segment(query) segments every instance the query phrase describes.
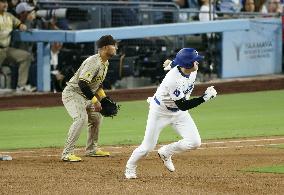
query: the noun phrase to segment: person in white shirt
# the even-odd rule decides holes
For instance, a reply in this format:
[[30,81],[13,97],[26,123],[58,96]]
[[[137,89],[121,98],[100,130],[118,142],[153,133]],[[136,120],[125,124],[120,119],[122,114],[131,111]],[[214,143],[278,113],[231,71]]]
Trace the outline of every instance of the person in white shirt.
[[135,149],[126,164],[125,177],[128,179],[133,179],[137,178],[136,173],[137,162],[143,157],[145,156],[155,148],[161,131],[166,125],[171,125],[174,129],[182,138],[181,140],[164,146],[158,150],[158,154],[169,171],[173,172],[175,169],[171,159],[172,155],[178,153],[198,148],[201,144],[201,139],[197,128],[188,111],[189,110],[217,96],[217,93],[213,86],[207,88],[207,89],[203,95],[199,97],[190,99],[190,96],[193,90],[198,68],[198,61],[202,60],[204,57],[198,54],[196,50],[192,48],[183,48],[177,53],[175,59],[172,61],[168,60],[164,63],[166,66],[164,70],[171,69],[166,75],[153,97],[147,99],[150,104],[150,107],[144,139],[139,147]]
[[[200,0],[201,6],[199,12],[200,10],[199,16],[199,20],[202,21],[209,21],[213,20],[218,17],[216,13],[213,11],[215,11],[214,8],[213,4],[212,4],[211,3],[211,7],[210,9],[209,0]],[[213,0],[212,2],[213,3]]]
[[63,81],[65,77],[65,76],[60,69],[63,69],[58,66],[60,66],[58,61],[60,51],[62,48],[62,43],[56,42],[55,42],[51,44],[50,55],[51,74],[51,90],[56,93],[57,92],[61,92],[65,86],[64,85]]
[[282,7],[280,0],[268,0],[267,3],[267,9],[268,13],[282,13],[283,9],[283,5]]

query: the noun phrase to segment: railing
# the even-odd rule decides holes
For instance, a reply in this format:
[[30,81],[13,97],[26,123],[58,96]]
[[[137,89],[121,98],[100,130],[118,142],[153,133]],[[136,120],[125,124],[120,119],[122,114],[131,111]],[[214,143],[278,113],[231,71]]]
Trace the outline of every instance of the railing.
[[[198,20],[198,14],[201,13],[198,9],[194,9],[190,8],[186,9],[180,9],[174,2],[154,2],[150,0],[148,1],[89,1],[67,0],[58,1],[54,0],[39,0],[38,5],[40,9],[44,9],[71,8],[80,8],[88,11],[89,17],[89,21],[74,22],[75,29],[88,29],[112,27],[121,26],[144,25],[168,23],[189,22],[189,21]],[[266,13],[266,14],[255,12],[231,12],[217,11],[213,8],[210,12],[218,15],[218,18],[212,18],[212,20],[219,19],[251,18],[262,17],[279,17],[281,14],[273,13]],[[117,17],[121,16],[118,12],[134,12],[135,17],[124,18],[124,22],[121,24]]]
[[[250,12],[228,12],[212,10],[211,9],[211,14],[214,15],[216,14],[219,17],[211,18],[211,20],[236,19],[240,19],[245,18],[249,19],[254,18],[266,18],[270,17],[277,18],[281,17],[282,14],[278,13],[270,13]],[[198,20],[198,17],[199,13],[205,13],[209,14],[210,12],[202,12],[197,9],[192,9],[188,8],[190,9],[180,9],[179,12],[179,22],[188,22],[196,20]]]
[[29,32],[15,32],[15,38],[21,41],[37,42],[37,87],[39,91],[50,91],[50,67],[49,63],[50,55],[50,51],[49,42],[59,41],[60,42],[71,42],[75,43],[84,42],[93,42],[98,40],[102,35],[109,34],[113,35],[117,39],[127,39],[149,37],[155,37],[179,35],[184,35],[200,33],[218,32],[235,31],[248,30],[250,27],[250,20],[246,19],[241,19],[237,20],[229,20],[205,22],[178,23],[172,24],[150,25],[127,27],[123,27],[99,29],[68,31],[37,30],[33,30]]
[[[178,22],[178,12],[179,8],[175,3],[171,2],[165,2],[139,1],[135,2],[129,1],[75,1],[71,0],[65,1],[49,1],[41,0],[37,2],[40,9],[47,9],[49,10],[61,8],[79,8],[88,12],[89,19],[88,21],[74,22],[73,23],[77,29],[96,28],[102,28],[120,26],[141,25],[145,25],[161,23],[171,23]],[[129,17],[124,17],[129,15],[133,11],[133,15]]]

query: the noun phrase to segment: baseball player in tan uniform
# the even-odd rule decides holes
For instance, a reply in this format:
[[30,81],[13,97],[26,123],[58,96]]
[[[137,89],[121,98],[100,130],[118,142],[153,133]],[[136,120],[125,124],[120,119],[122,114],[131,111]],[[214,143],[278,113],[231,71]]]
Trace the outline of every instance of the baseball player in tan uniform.
[[102,120],[102,116],[99,111],[102,109],[100,102],[102,98],[106,97],[104,90],[102,88],[102,84],[105,78],[109,64],[108,60],[113,56],[116,55],[117,43],[111,35],[105,35],[98,40],[97,45],[99,49],[98,53],[86,59],[74,75],[67,84],[62,94],[62,101],[69,114],[73,119],[73,123],[70,128],[62,155],[62,161],[75,162],[81,161],[80,157],[74,155],[75,144],[85,124],[88,124],[88,135],[86,149],[86,156],[94,157],[99,156],[109,156],[111,153],[99,150],[97,145],[98,139],[99,128]]
[[27,29],[26,25],[22,24],[21,21],[11,14],[7,12],[8,5],[7,0],[0,0],[0,67],[6,58],[10,61],[15,62],[19,67],[18,72],[18,76],[17,91],[34,91],[37,89],[34,87],[29,86],[31,85],[27,85],[29,69],[30,65],[31,65],[32,57],[28,52],[23,50],[10,47],[11,37],[11,33],[13,29],[18,29],[23,31],[27,30]]

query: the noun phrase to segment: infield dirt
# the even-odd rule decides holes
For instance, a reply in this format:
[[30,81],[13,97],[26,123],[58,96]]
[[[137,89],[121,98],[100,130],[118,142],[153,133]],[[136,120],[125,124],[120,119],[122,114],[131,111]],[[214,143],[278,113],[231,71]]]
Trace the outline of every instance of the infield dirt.
[[[128,180],[124,178],[124,174],[125,164],[135,146],[121,146],[117,147],[109,146],[103,147],[103,149],[111,152],[111,157],[105,158],[83,157],[84,152],[83,148],[75,152],[82,157],[84,161],[77,163],[67,163],[60,160],[61,149],[56,149],[52,148],[46,149],[24,150],[11,151],[7,154],[13,155],[13,161],[0,161],[0,194],[211,194],[258,194],[283,194],[284,190],[284,174],[262,173],[246,172],[242,170],[254,167],[270,166],[284,163],[284,149],[273,147],[275,144],[284,143],[284,137],[275,137],[271,138],[256,138],[252,140],[218,140],[219,144],[210,140],[203,143],[200,149],[176,155],[172,158],[176,168],[175,172],[171,173],[166,170],[158,156],[155,150],[139,162],[137,173],[139,178],[134,180]],[[0,151],[3,155],[5,151]]]

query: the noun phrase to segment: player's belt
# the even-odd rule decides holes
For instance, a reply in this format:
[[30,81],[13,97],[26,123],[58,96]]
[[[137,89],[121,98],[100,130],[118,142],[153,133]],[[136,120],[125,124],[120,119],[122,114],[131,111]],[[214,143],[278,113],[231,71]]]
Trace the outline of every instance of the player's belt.
[[[174,108],[168,107],[166,106],[167,109],[173,112],[176,112],[180,110],[178,108]],[[156,95],[154,98],[155,102],[159,105],[161,105],[160,101],[156,98]]]
[[166,107],[167,109],[173,112],[176,112],[180,110],[177,108]]

